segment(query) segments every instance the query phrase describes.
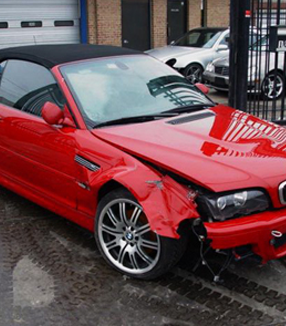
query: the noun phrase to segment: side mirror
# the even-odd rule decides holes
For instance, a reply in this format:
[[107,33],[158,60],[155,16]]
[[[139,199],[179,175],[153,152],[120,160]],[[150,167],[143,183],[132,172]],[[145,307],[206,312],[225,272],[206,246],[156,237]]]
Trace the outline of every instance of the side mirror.
[[66,107],[62,110],[60,107],[55,104],[51,102],[46,102],[43,107],[42,110],[42,116],[43,118],[48,124],[53,125],[60,125],[68,127],[76,128],[75,124],[74,123],[71,118],[67,117],[65,113]]
[[196,83],[195,85],[200,91],[206,95],[209,93],[210,89],[205,85],[201,83]]
[[43,107],[42,110],[42,116],[45,121],[49,124],[52,125],[61,124],[64,118],[64,112],[55,104],[51,102],[46,102]]
[[229,49],[228,45],[224,44],[219,44],[217,48],[217,51],[225,51]]

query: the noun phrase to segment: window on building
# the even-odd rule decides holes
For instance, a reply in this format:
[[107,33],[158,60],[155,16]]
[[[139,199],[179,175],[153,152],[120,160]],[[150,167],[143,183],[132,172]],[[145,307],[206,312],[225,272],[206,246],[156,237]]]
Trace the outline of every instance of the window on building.
[[42,106],[48,101],[57,104],[59,107],[64,108],[65,100],[63,95],[50,71],[39,65],[30,62],[15,60],[9,60],[2,76],[0,88],[0,103],[41,117]]

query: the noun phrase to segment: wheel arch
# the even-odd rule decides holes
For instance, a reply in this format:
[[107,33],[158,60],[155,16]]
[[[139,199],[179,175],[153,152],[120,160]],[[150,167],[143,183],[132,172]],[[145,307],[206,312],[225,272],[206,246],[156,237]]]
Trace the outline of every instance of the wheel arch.
[[142,207],[149,221],[151,229],[162,236],[173,238],[181,238],[177,231],[182,221],[200,216],[197,212],[195,203],[188,198],[189,190],[184,187],[168,176],[163,176],[156,173],[147,167],[142,165],[136,169],[132,169],[112,175],[100,186],[97,192],[97,207],[99,202],[106,194],[115,189],[122,187],[129,191],[135,198]]
[[100,202],[101,199],[110,192],[116,189],[120,188],[124,188],[126,189],[122,184],[118,182],[113,179],[111,179],[102,185],[99,189],[97,196],[97,202]]
[[[274,73],[275,73],[275,68],[272,69],[265,75],[264,80],[269,74]],[[283,70],[281,68],[277,68],[277,72],[282,75],[283,78],[285,78],[285,76],[283,76]]]
[[203,73],[205,69],[202,63],[203,62],[193,61],[195,62],[191,62],[186,65],[185,66],[183,69],[186,70],[189,66],[194,65],[199,65],[202,69]]

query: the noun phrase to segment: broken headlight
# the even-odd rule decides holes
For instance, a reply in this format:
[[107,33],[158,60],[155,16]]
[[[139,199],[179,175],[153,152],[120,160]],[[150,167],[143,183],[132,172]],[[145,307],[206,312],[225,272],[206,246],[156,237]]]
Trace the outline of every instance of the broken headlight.
[[218,194],[201,196],[198,199],[198,203],[201,208],[203,213],[215,220],[219,221],[223,221],[227,219],[253,214],[253,213],[267,210],[270,206],[268,197],[261,191],[257,190],[249,190],[247,191],[242,191],[236,192],[229,194]]

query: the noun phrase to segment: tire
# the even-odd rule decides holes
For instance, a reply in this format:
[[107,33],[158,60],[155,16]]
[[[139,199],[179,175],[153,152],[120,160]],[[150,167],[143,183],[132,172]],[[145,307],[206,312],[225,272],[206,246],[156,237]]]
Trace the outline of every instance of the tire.
[[147,280],[156,278],[169,270],[177,263],[184,253],[187,243],[185,236],[181,236],[179,240],[160,236],[151,230],[147,219],[141,207],[133,196],[124,188],[119,188],[104,196],[100,201],[98,206],[95,223],[95,237],[97,245],[102,255],[109,265],[118,271],[130,277]]
[[[285,80],[282,74],[278,72],[277,72],[276,76],[274,71],[268,74],[264,79],[261,86],[261,95],[262,99],[270,101],[277,100],[282,96],[285,85]],[[274,80],[275,82],[275,90],[274,87]]]
[[199,64],[195,64],[195,63],[193,64],[189,64],[184,70],[184,75],[192,84],[201,83],[203,79],[203,69],[201,65]]

